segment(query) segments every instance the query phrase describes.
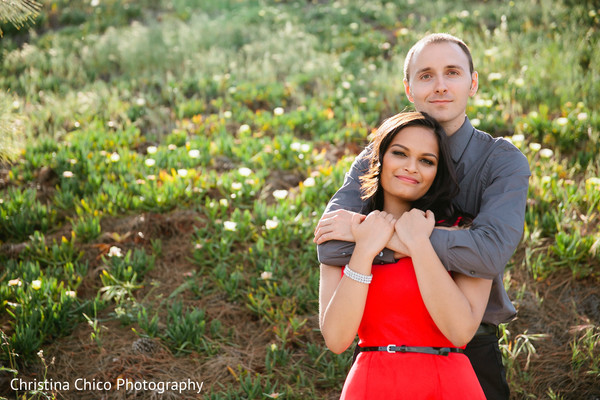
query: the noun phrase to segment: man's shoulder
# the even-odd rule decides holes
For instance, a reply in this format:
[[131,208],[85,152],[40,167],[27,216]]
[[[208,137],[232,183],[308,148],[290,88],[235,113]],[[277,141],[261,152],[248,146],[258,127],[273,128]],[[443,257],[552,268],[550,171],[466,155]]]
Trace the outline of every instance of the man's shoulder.
[[487,155],[488,162],[506,164],[511,164],[517,169],[526,169],[529,173],[529,164],[525,155],[509,140],[503,137],[494,137],[488,133],[474,128],[473,143],[479,152]]
[[522,152],[509,140],[503,137],[494,137],[488,133],[474,128],[473,138],[476,140],[474,144],[482,150],[486,150],[490,151],[494,153],[502,153],[506,155],[511,154],[517,158],[525,158]]

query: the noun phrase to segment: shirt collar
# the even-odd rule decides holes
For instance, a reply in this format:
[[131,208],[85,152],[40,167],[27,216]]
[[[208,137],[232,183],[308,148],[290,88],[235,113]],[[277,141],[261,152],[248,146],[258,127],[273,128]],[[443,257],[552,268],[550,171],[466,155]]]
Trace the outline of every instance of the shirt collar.
[[457,163],[461,158],[473,134],[474,129],[469,119],[465,115],[465,120],[463,124],[454,134],[450,136],[448,141],[450,150],[451,156],[454,162]]

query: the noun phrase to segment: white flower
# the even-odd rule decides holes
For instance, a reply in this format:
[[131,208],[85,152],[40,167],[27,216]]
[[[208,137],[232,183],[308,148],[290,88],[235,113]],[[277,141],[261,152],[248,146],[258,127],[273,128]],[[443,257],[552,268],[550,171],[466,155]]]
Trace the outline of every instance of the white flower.
[[173,144],[169,144],[168,146],[168,150],[171,150],[172,151],[177,149],[177,145]]
[[561,117],[556,120],[556,121],[559,126],[565,126],[568,122],[568,118],[562,117]]
[[518,87],[523,87],[525,83],[524,79],[522,78],[517,78],[514,82],[514,84]]
[[539,151],[541,148],[541,144],[537,143],[530,143],[529,145],[529,149],[535,152]]
[[248,124],[244,124],[240,126],[238,132],[243,133],[249,131],[250,131],[250,126]]
[[156,146],[149,146],[147,149],[147,153],[150,154],[155,154],[157,151],[158,150]]
[[118,162],[120,159],[120,155],[118,153],[114,152],[113,152],[110,157],[110,160],[113,162]]
[[351,88],[351,84],[349,82],[345,81],[342,82],[342,87],[347,90]]
[[68,162],[73,165],[77,164],[78,162],[78,160],[76,159],[69,159]]
[[488,75],[488,80],[490,81],[494,81],[502,79],[502,74],[497,72],[493,72]]
[[35,290],[39,290],[41,288],[41,284],[42,284],[41,280],[33,280],[31,283],[31,287]]
[[520,143],[524,141],[524,135],[520,134],[517,134],[512,136],[512,142],[515,143]]
[[226,221],[225,220],[224,225],[225,230],[230,231],[236,231],[237,227],[237,223],[232,221]]
[[267,219],[265,223],[265,228],[269,230],[274,229],[278,227],[279,223],[278,219],[276,217],[272,219]]
[[273,111],[274,115],[279,116],[283,114],[284,114],[284,109],[281,107],[276,107]]
[[199,158],[200,154],[200,151],[196,149],[193,149],[189,151],[188,154],[190,158]]
[[63,173],[63,177],[68,178],[72,178],[74,176],[73,172],[69,171],[64,171]]
[[308,152],[310,149],[310,145],[305,143],[301,145],[300,150],[303,152]]
[[586,180],[586,185],[589,186],[594,186],[598,189],[600,189],[600,178],[596,177],[591,177],[587,179]]
[[478,127],[481,123],[480,119],[476,118],[475,118],[471,120],[471,123],[474,127]]
[[219,200],[219,204],[224,207],[228,207],[229,203],[227,199],[223,198]]
[[123,256],[122,251],[119,247],[113,246],[111,246],[109,250],[108,257],[121,257]]
[[238,173],[243,176],[246,177],[250,176],[252,174],[252,170],[246,167],[242,167],[238,169]]
[[225,111],[223,114],[223,116],[227,119],[231,118],[232,116],[232,112],[230,111]]
[[77,296],[75,291],[72,291],[68,290],[70,291],[65,291],[65,295],[72,298],[76,298],[76,296]]
[[146,104],[146,100],[144,98],[140,97],[136,99],[136,105],[142,107],[140,106],[144,106]]
[[551,181],[551,177],[549,176],[544,176],[541,178],[541,182],[544,184],[549,184]]
[[304,186],[307,187],[314,187],[316,183],[314,178],[312,177],[308,177],[303,183]]
[[99,6],[100,2],[100,0],[91,0],[90,4],[92,7],[96,7]]
[[586,120],[588,118],[588,114],[584,112],[582,112],[577,115],[577,119],[580,121]]
[[272,278],[273,274],[271,271],[263,271],[261,274],[261,279],[265,280],[270,279]]
[[233,182],[231,186],[232,190],[241,190],[242,188],[242,183],[238,182]]
[[301,143],[297,142],[293,142],[290,146],[290,149],[294,151],[300,151],[301,147]]
[[156,164],[156,160],[152,159],[153,158],[149,158],[144,161],[144,162],[146,166],[151,167],[155,165]]
[[549,158],[553,156],[553,152],[551,149],[545,148],[543,149],[541,149],[539,153],[541,158]]
[[178,168],[177,173],[180,177],[186,177],[188,174],[188,170],[186,169],[179,169]]
[[22,286],[22,280],[21,282],[20,278],[16,278],[8,281],[8,286]]
[[281,190],[276,190],[273,192],[273,196],[278,199],[281,200],[286,198],[288,194],[288,191],[283,189]]

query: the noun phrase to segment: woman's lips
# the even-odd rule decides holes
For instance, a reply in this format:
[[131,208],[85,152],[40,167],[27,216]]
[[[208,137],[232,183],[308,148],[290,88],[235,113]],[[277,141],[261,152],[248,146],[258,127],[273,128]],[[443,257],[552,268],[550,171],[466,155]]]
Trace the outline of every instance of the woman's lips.
[[405,176],[403,176],[399,175],[401,176],[397,176],[395,177],[402,181],[413,184],[415,184],[420,183],[416,179]]

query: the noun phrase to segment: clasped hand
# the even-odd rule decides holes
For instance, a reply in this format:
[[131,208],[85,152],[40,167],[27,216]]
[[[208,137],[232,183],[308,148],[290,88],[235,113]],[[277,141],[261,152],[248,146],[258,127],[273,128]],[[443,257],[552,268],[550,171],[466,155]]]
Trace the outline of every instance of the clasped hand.
[[[409,255],[408,246],[409,243],[414,243],[416,239],[430,236],[435,224],[434,214],[430,211],[424,212],[417,209],[412,209],[401,216],[394,224],[394,230],[397,234],[396,249],[397,258]],[[313,241],[317,244],[321,244],[330,240],[339,240],[351,242],[358,242],[352,230],[353,221],[357,223],[363,222],[368,216],[341,209],[324,214],[315,228]],[[375,232],[374,235],[380,236],[381,232]]]
[[382,211],[373,211],[364,218],[361,218],[360,214],[356,214],[352,216],[351,225],[351,231],[356,243],[355,251],[374,256],[378,253],[386,246],[394,232],[396,220],[393,215]]

